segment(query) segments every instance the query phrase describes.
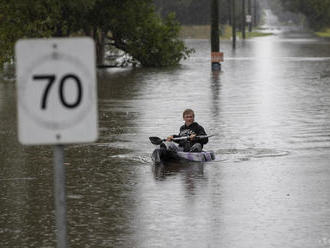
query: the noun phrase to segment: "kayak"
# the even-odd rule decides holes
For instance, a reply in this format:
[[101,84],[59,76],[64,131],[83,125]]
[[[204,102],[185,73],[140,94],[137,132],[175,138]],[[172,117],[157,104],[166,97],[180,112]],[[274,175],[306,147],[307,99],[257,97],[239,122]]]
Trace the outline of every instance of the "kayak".
[[211,161],[215,159],[215,153],[212,151],[192,152],[188,152],[178,151],[174,152],[161,149],[158,148],[153,151],[152,156],[152,160],[156,163],[173,160],[182,160],[200,162],[204,162]]
[[177,152],[177,156],[183,159],[185,159],[191,161],[195,161],[204,162],[211,161],[215,159],[215,155],[213,151],[204,151],[200,152]]

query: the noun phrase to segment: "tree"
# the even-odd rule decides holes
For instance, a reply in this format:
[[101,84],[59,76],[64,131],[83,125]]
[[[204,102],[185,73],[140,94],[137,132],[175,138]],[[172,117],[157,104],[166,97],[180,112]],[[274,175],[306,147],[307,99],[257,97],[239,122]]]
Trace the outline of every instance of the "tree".
[[156,13],[151,0],[14,0],[0,0],[0,22],[0,64],[12,59],[14,43],[21,38],[54,37],[65,37],[75,35],[88,35],[94,38],[96,44],[97,58],[98,64],[103,62],[105,44],[109,40],[112,45],[128,53],[135,59],[145,66],[164,66],[176,64],[182,59],[186,58],[191,52],[178,37],[179,25],[175,20],[173,15],[168,17],[164,22]]
[[0,62],[1,64],[13,58],[13,50],[15,42],[21,38],[36,38],[61,37],[68,36],[79,29],[79,24],[83,18],[82,13],[90,11],[96,0],[69,0],[65,1],[45,0],[15,0],[8,1],[4,0],[0,0],[0,13],[2,13],[0,17]]
[[112,2],[112,7],[106,12],[108,16],[102,19],[108,20],[107,22],[100,24],[104,33],[114,46],[128,53],[140,62],[145,66],[165,66],[178,63],[182,59],[186,58],[193,51],[185,47],[183,42],[178,39],[180,25],[175,20],[174,15],[170,14],[164,21],[155,13],[155,9],[150,0],[117,0]]
[[282,3],[284,8],[293,12],[299,13],[299,12],[305,15],[312,29],[318,30],[324,27],[328,27],[330,24],[330,0],[281,0],[281,4]]
[[[175,12],[177,19],[181,24],[190,25],[208,25],[210,22],[210,18],[211,14],[210,9],[210,0],[166,0],[154,0],[156,6],[159,13],[164,17],[170,13]],[[221,24],[225,24],[230,22],[230,11],[227,10],[230,6],[230,0],[219,0],[219,20]]]

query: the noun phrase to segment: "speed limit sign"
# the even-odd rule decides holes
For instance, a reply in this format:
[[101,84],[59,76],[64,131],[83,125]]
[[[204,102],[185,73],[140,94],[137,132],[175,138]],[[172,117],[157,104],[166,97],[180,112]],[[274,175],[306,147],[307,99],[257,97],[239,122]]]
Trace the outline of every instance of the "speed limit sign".
[[62,144],[71,143],[92,142],[96,140],[98,135],[97,110],[97,97],[95,63],[95,50],[94,41],[90,38],[56,38],[54,39],[33,39],[19,40],[16,44],[15,48],[16,60],[18,115],[18,131],[19,141],[23,144]]

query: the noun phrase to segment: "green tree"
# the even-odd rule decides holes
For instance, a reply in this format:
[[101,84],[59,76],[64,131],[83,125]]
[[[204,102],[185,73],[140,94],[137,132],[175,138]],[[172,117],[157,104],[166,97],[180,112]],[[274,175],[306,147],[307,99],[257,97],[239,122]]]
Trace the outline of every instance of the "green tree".
[[156,14],[151,0],[117,0],[112,2],[111,6],[104,6],[104,1],[100,1],[96,10],[88,19],[98,23],[95,25],[102,28],[98,31],[102,33],[98,36],[104,41],[105,38],[110,41],[112,45],[126,52],[145,66],[164,66],[176,64],[182,59],[186,58],[192,50],[186,48],[183,42],[178,39],[180,25],[175,20],[174,15],[169,15],[164,21]]
[[21,38],[54,37],[65,37],[75,35],[88,35],[94,38],[96,45],[97,57],[98,63],[102,63],[104,55],[104,48],[107,41],[112,45],[128,53],[135,59],[145,66],[164,66],[176,64],[182,59],[186,58],[191,52],[178,37],[179,27],[173,16],[169,16],[164,22],[156,13],[151,0],[8,0],[0,0],[0,64],[12,59],[14,43]]
[[13,58],[13,49],[16,41],[21,38],[61,37],[68,36],[80,29],[79,24],[83,18],[83,13],[86,13],[91,10],[95,2],[94,0],[68,0],[64,1],[46,0],[0,0],[0,64],[10,60]]
[[300,13],[304,14],[306,17],[312,29],[318,30],[324,27],[328,27],[330,24],[330,0],[281,0],[282,3],[284,8],[293,12]]

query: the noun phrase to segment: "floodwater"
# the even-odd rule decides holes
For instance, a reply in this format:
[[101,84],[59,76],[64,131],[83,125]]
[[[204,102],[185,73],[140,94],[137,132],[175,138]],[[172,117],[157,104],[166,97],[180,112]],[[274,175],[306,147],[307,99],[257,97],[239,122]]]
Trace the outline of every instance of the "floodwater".
[[[65,146],[68,238],[70,247],[188,247],[195,248],[212,247],[235,248],[258,247],[330,247],[330,42],[303,34],[290,32],[238,42],[236,51],[232,51],[230,41],[221,42],[221,49],[226,54],[221,73],[212,73],[210,69],[210,45],[208,40],[187,40],[187,46],[196,48],[196,53],[177,67],[162,69],[111,69],[100,71],[98,83],[100,137],[97,143]],[[0,247],[55,247],[52,151],[52,146],[22,146],[17,142],[15,86],[13,82],[3,81],[0,86]],[[149,136],[165,137],[170,134],[177,133],[182,122],[181,113],[187,107],[195,110],[197,122],[204,126],[208,134],[215,134],[204,148],[216,151],[216,161],[205,163],[175,163],[167,165],[154,166],[149,156],[155,147],[148,141]]]

